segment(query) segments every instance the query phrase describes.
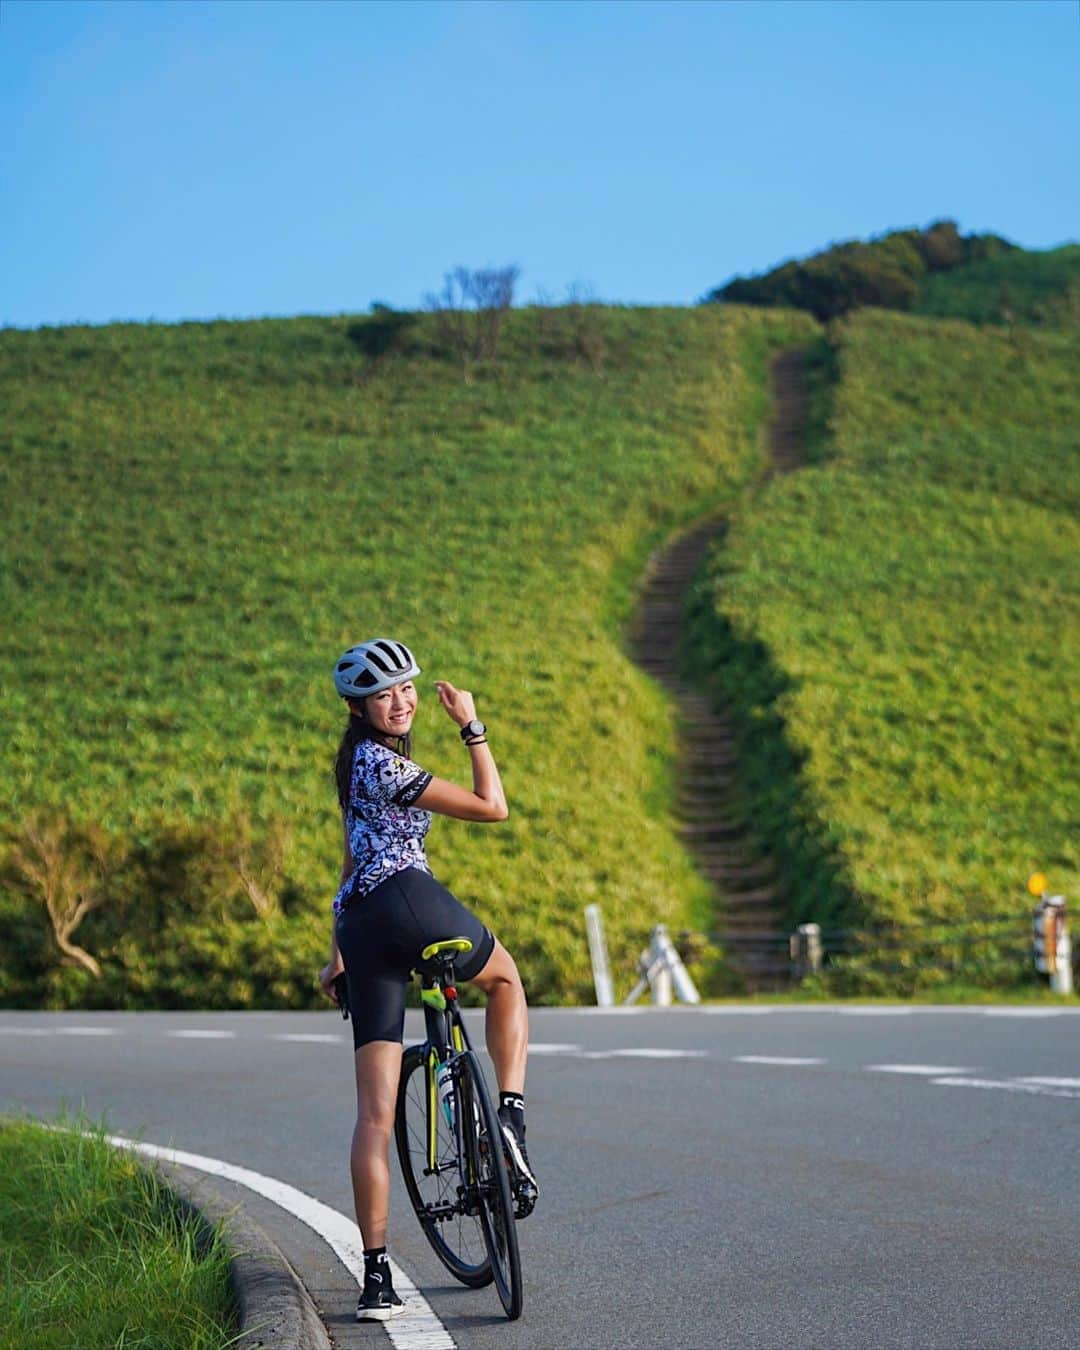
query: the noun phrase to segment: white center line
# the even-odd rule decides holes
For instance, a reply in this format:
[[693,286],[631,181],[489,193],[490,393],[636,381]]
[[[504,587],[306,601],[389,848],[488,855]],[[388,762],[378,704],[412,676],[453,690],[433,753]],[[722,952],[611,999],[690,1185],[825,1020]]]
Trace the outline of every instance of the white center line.
[[167,1036],[175,1038],[198,1039],[232,1039],[236,1037],[236,1032],[229,1030],[205,1029],[181,1029],[165,1032]]
[[1018,1078],[1017,1082],[1042,1086],[1080,1089],[1080,1078],[1072,1077],[1059,1077],[1034,1076]]
[[630,1048],[599,1051],[578,1051],[579,1058],[593,1060],[623,1058],[638,1058],[663,1060],[668,1059],[705,1058],[709,1052],[700,1050],[685,1050],[661,1048]]
[[646,1058],[656,1059],[679,1058],[705,1058],[708,1052],[701,1050],[690,1050],[659,1048],[631,1048],[605,1052],[611,1057]]
[[528,1047],[528,1055],[576,1055],[580,1053],[582,1048],[579,1044],[561,1043],[531,1042]]
[[1035,1018],[1058,1017],[1064,1010],[1055,1008],[997,1007],[983,1008],[983,1015],[990,1017]]
[[343,1035],[315,1033],[280,1033],[272,1035],[272,1039],[289,1042],[338,1044],[342,1043],[344,1039]]
[[960,1066],[944,1066],[920,1064],[874,1064],[865,1066],[868,1071],[886,1073],[918,1075],[933,1077],[957,1075],[973,1072],[973,1070]]
[[1038,1085],[1017,1080],[990,1080],[954,1077],[944,1077],[931,1080],[934,1085],[976,1088],[1080,1100],[1080,1092],[1062,1088]]
[[823,1058],[809,1057],[750,1055],[735,1056],[733,1061],[741,1063],[786,1066],[811,1066],[820,1065],[826,1062]]
[[74,1026],[64,1026],[56,1028],[57,1034],[92,1037],[107,1037],[117,1034],[116,1029],[108,1027]]

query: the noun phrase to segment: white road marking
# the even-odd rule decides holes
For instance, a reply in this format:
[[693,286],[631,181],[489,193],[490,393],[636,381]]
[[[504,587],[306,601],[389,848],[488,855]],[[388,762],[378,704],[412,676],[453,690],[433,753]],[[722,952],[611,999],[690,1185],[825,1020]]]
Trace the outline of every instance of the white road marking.
[[340,1044],[346,1039],[342,1035],[332,1034],[308,1033],[279,1033],[271,1035],[271,1039],[290,1042]]
[[164,1032],[166,1036],[175,1038],[198,1039],[232,1039],[236,1037],[236,1032],[229,1030],[205,1029],[180,1029]]
[[744,1055],[734,1057],[735,1062],[753,1064],[784,1066],[811,1066],[820,1065],[826,1062],[823,1058],[755,1055]]
[[[110,1135],[109,1142],[152,1158],[175,1163],[225,1178],[258,1193],[297,1217],[325,1240],[356,1280],[359,1288],[363,1282],[363,1253],[361,1236],[354,1221],[303,1192],[277,1179],[213,1158]],[[405,1300],[406,1312],[390,1322],[382,1323],[396,1350],[454,1350],[454,1342],[414,1283],[396,1263],[390,1261],[395,1291]]]
[[55,1029],[58,1034],[62,1034],[75,1036],[104,1037],[112,1036],[117,1034],[117,1029],[109,1027],[103,1027],[71,1025],[58,1027]]
[[866,1066],[866,1071],[887,1073],[917,1075],[932,1077],[967,1074],[973,1071],[963,1066],[943,1066],[912,1064],[875,1064]]
[[531,1042],[528,1047],[528,1055],[579,1055],[583,1049],[579,1044]]
[[934,1085],[975,1088],[1054,1097],[1060,1097],[1080,1100],[1080,1092],[1057,1087],[1043,1086],[1017,1080],[991,1080],[960,1077],[944,1077],[931,1080]]
[[983,1015],[991,1017],[1038,1018],[1055,1017],[1069,1010],[1054,1008],[1032,1007],[988,1007],[983,1009]]
[[15,1036],[46,1036],[54,1034],[53,1028],[43,1028],[16,1026],[0,1026],[0,1034]]
[[1057,1077],[1033,1076],[1018,1078],[1018,1082],[1042,1086],[1080,1089],[1080,1078],[1070,1077]]
[[604,1057],[619,1058],[639,1058],[662,1059],[689,1058],[701,1058],[707,1056],[707,1051],[660,1048],[629,1048],[603,1052]]

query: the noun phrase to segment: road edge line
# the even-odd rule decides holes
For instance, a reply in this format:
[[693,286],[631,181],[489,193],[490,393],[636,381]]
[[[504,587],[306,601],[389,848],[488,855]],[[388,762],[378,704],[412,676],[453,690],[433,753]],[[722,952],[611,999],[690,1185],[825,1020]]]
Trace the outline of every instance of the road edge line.
[[[355,1222],[317,1199],[278,1179],[218,1159],[130,1139],[123,1136],[108,1135],[107,1142],[157,1160],[182,1166],[230,1180],[268,1199],[307,1225],[330,1246],[361,1288],[363,1281],[363,1253],[361,1236]],[[455,1343],[425,1298],[408,1275],[395,1262],[390,1261],[395,1289],[406,1303],[406,1312],[391,1321],[380,1323],[396,1350],[456,1350]]]

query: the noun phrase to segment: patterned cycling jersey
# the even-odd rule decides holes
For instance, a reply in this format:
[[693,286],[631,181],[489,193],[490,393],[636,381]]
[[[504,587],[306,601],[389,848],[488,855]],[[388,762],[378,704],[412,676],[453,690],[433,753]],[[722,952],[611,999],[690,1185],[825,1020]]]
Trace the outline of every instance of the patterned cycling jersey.
[[411,806],[430,783],[433,776],[415,763],[376,741],[365,738],[355,747],[346,820],[353,870],[333,900],[334,913],[340,913],[346,902],[367,894],[387,878],[407,868],[417,868],[430,874],[423,843],[431,821],[431,813]]

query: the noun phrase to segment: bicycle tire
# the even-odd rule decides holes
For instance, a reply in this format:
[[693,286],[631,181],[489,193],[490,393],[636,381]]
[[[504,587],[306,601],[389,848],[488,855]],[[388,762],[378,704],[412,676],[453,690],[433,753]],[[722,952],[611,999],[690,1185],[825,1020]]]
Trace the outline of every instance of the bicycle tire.
[[395,1138],[400,1168],[413,1209],[427,1239],[446,1269],[463,1284],[475,1288],[485,1287],[495,1278],[480,1212],[466,1213],[467,1179],[460,1174],[456,1139],[440,1109],[438,1113],[437,1158],[440,1171],[432,1176],[427,1167],[427,1103],[426,1046],[411,1046],[403,1055],[395,1118]]
[[515,1209],[503,1147],[501,1127],[479,1064],[473,1052],[468,1050],[460,1056],[457,1076],[458,1109],[467,1128],[462,1130],[464,1151],[477,1179],[480,1216],[495,1284],[507,1318],[515,1321],[521,1314],[523,1303],[523,1283],[516,1227]]

